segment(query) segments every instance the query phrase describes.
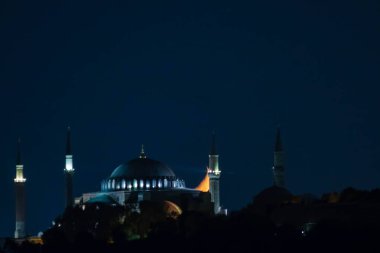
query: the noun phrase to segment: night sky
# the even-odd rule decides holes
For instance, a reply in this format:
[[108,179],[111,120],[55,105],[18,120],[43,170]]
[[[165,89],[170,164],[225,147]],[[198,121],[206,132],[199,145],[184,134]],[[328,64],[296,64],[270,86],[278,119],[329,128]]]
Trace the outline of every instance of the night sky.
[[230,210],[236,210],[246,205],[254,195],[272,184],[271,167],[276,126],[281,126],[286,157],[286,184],[293,194],[339,191],[348,186],[369,190],[380,186],[380,100],[380,1],[313,1],[206,1],[119,1],[72,1],[25,2],[8,0],[0,2],[0,104],[2,137],[0,143],[0,236],[14,236],[14,196],[13,179],[15,175],[16,141],[21,136],[24,170],[27,180],[27,233],[35,234],[48,228],[55,217],[62,212],[64,205],[64,160],[66,127],[71,126],[75,170],[74,195],[100,190],[100,181],[108,176],[118,164],[137,157],[141,144],[145,145],[147,156],[165,162],[192,188],[201,180],[208,162],[212,130],[216,131],[221,171],[221,203]]

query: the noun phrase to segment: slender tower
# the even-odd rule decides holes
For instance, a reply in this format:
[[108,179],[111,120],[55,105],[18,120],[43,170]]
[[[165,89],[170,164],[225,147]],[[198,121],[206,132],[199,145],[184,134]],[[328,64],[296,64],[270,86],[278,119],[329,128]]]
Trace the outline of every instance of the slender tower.
[[276,186],[285,188],[284,169],[284,154],[282,144],[280,129],[278,128],[277,130],[275,143],[274,152],[274,160],[272,170],[273,170],[274,184]]
[[74,204],[73,193],[73,176],[74,172],[73,163],[73,159],[71,147],[71,130],[69,126],[67,129],[66,151],[65,159],[65,161],[66,159],[64,172],[65,176],[65,194],[66,208],[71,206]]
[[17,238],[22,238],[26,236],[25,231],[25,184],[26,178],[24,178],[23,173],[23,166],[21,161],[20,138],[18,140],[17,147],[16,170],[16,176],[14,180],[15,185],[16,203],[16,216],[15,231],[14,236],[17,240]]
[[209,156],[208,177],[209,175],[209,189],[211,196],[211,200],[214,204],[214,214],[218,214],[219,213],[221,208],[220,205],[220,198],[219,181],[221,172],[219,169],[219,156],[217,153],[216,146],[215,133],[213,133],[212,136],[212,141],[211,150]]

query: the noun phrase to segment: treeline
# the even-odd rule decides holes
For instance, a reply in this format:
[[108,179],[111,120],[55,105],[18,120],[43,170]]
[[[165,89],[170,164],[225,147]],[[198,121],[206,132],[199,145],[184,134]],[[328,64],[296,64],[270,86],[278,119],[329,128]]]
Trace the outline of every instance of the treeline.
[[[160,206],[150,203],[143,203],[139,214],[131,208],[113,207],[99,204],[88,206],[84,209],[79,207],[66,210],[64,214],[56,219],[55,224],[43,234],[44,245],[36,245],[26,241],[19,245],[9,239],[5,244],[3,252],[34,252],[39,253],[88,252],[195,252],[310,252],[380,252],[379,240],[380,230],[380,212],[375,216],[365,214],[380,206],[379,190],[369,191],[361,191],[348,188],[339,194],[338,203],[340,204],[338,211],[345,214],[345,203],[355,204],[360,211],[356,212],[348,219],[339,219],[339,215],[332,215],[319,220],[310,228],[291,222],[276,223],[270,215],[258,215],[252,202],[241,210],[233,213],[228,216],[212,216],[195,212],[186,212],[178,217],[164,212]],[[329,210],[335,210],[337,202],[329,203],[329,194],[325,194],[315,202],[319,209],[321,203],[325,203]],[[303,208],[314,213],[319,213],[313,210],[314,206],[308,203]],[[350,212],[351,205],[347,205],[347,212]],[[294,204],[286,203],[287,207]],[[298,202],[295,206],[300,207]]]

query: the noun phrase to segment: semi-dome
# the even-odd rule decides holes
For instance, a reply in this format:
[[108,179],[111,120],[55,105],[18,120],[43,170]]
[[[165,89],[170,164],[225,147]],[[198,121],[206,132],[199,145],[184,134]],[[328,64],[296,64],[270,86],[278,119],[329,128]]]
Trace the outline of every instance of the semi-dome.
[[146,178],[165,177],[170,178],[175,177],[174,172],[165,164],[159,161],[147,158],[138,158],[129,161],[118,166],[111,174],[110,178],[131,178],[129,179],[138,178]]

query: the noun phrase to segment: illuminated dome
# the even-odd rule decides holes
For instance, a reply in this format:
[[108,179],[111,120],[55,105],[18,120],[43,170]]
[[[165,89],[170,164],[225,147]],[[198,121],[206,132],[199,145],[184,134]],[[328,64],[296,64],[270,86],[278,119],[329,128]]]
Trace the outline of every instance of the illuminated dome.
[[110,178],[132,178],[130,179],[137,178],[142,178],[165,177],[175,177],[174,173],[168,166],[161,162],[147,158],[137,158],[139,159],[134,159],[126,163],[119,165],[111,174]]
[[103,192],[116,191],[144,191],[161,190],[177,188],[184,188],[185,186],[184,181],[177,178],[172,170],[165,164],[159,161],[147,158],[142,148],[139,158],[131,160],[118,166],[112,173],[108,179],[102,181],[101,185],[101,189]]

